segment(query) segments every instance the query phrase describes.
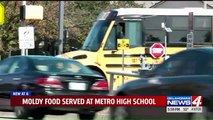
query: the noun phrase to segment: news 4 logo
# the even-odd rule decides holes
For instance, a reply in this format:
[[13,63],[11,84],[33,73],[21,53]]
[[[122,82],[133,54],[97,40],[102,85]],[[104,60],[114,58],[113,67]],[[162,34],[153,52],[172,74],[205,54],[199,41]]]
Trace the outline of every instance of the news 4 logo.
[[195,106],[197,107],[202,106],[202,96],[167,96],[167,106]]
[[192,106],[196,106],[197,107],[202,106],[203,100],[202,101],[202,96],[191,96],[192,100]]

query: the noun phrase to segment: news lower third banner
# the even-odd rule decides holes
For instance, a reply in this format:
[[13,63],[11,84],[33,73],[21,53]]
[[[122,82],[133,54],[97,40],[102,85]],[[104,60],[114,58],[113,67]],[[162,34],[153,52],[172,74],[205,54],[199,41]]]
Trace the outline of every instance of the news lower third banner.
[[166,106],[166,101],[165,103],[166,97],[167,96],[11,96],[11,106]]
[[202,96],[32,96],[30,91],[13,91],[11,92],[10,103],[11,101],[11,106],[62,106],[69,107],[76,106],[74,107],[83,106],[136,106],[155,107],[157,106],[166,107],[166,112],[169,113],[198,113],[202,112],[202,107],[203,103]]

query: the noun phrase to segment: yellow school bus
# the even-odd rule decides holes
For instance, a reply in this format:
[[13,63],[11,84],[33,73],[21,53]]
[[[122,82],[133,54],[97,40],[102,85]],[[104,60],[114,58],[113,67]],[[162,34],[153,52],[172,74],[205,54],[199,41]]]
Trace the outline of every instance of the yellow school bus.
[[[194,37],[193,46],[212,46],[212,37],[213,33],[212,29],[213,23],[213,9],[193,8],[165,9],[159,8],[121,8],[119,9],[105,10],[101,12],[97,19],[94,23],[81,49],[65,53],[57,56],[70,59],[71,58],[76,60],[80,62],[106,77],[109,82],[109,74],[106,73],[106,71],[115,70],[122,70],[122,52],[124,56],[124,70],[137,71],[142,68],[141,67],[142,62],[148,64],[155,65],[161,63],[164,59],[165,55],[159,58],[155,58],[151,56],[149,50],[150,46],[154,43],[160,43],[166,47],[166,55],[169,56],[187,48],[187,35],[189,32],[189,12],[193,13],[193,33],[193,39]],[[117,39],[124,39],[129,39],[129,45],[127,49],[122,50],[117,48]],[[116,75],[114,77],[114,89],[121,85],[122,81],[122,76]],[[172,32],[166,32],[162,28],[162,23],[172,30]],[[135,78],[131,77],[125,76],[124,81],[126,82]],[[144,59],[141,63],[141,55]]]

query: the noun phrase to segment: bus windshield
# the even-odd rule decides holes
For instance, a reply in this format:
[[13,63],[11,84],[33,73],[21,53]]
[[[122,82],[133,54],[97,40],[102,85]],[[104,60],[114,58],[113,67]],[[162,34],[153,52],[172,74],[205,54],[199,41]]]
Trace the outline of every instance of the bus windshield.
[[82,47],[83,50],[92,51],[97,51],[100,47],[102,41],[106,31],[110,23],[110,20],[96,20],[98,21],[94,22],[94,24],[89,33]]

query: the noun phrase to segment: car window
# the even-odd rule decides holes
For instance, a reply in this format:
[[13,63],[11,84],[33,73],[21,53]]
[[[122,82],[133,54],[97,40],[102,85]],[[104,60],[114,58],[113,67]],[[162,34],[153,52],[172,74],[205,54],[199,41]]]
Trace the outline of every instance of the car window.
[[[171,57],[171,59],[169,59],[160,65],[154,70],[154,74],[162,76],[172,76],[189,75],[203,75],[209,73],[210,70],[208,69],[211,69],[211,66],[210,68],[211,63],[209,62],[212,61],[213,58],[207,54],[201,53],[203,52],[195,51],[189,51],[185,52],[182,52]],[[212,74],[213,74],[213,62],[212,64]],[[210,65],[206,64],[207,63],[209,63]]]
[[191,51],[186,54],[186,59],[187,59],[186,63],[183,67],[183,69],[180,73],[180,75],[198,75],[205,74],[205,72],[204,72],[206,68],[204,68],[205,66],[205,64],[209,58],[208,55],[209,54],[205,54],[201,52],[195,51]]
[[213,56],[207,55],[202,55],[200,58],[202,57],[203,59],[204,60],[199,63],[201,64],[198,68],[199,74],[204,75],[213,75]]
[[35,58],[37,59],[33,59],[33,63],[36,69],[36,70],[44,72],[55,72],[75,74],[89,74],[93,73],[92,70],[91,70],[85,66],[80,63],[76,61],[59,60],[55,60],[43,59]]
[[12,63],[10,68],[8,72],[9,73],[16,73],[23,72],[26,67],[26,62],[24,62],[24,59],[20,58],[14,58],[14,59],[13,63]]
[[166,61],[157,67],[156,68],[153,72],[154,72],[154,74],[162,76],[169,76],[180,75],[180,73],[183,69],[184,65],[185,65],[186,61],[185,53],[181,54],[173,55],[174,56],[170,58]]
[[4,59],[4,60],[0,62],[0,74],[4,74],[8,73],[9,69],[11,65],[14,60],[13,58],[6,58],[8,59]]

